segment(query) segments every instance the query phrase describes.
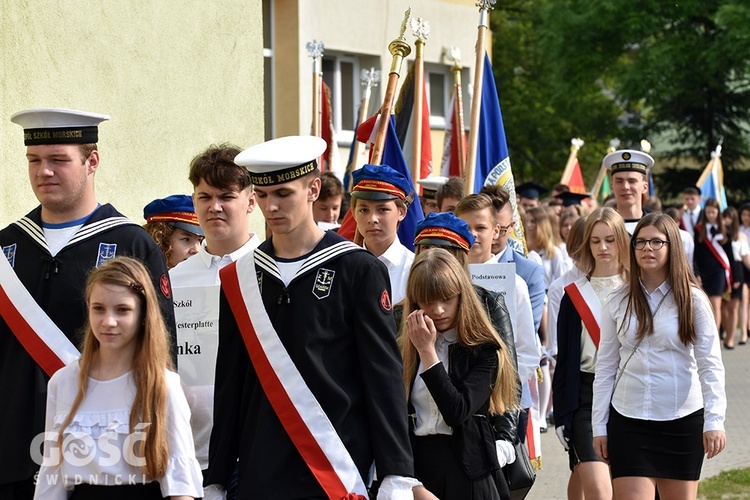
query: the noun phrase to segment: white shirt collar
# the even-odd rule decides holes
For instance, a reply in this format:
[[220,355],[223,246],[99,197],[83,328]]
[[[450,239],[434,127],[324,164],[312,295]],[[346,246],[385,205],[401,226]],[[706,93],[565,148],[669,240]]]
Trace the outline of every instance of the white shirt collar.
[[207,251],[206,240],[204,239],[201,243],[199,254],[206,268],[210,268],[212,263],[215,261],[220,261],[226,257],[232,262],[233,262],[257,247],[261,243],[257,235],[253,233],[248,241],[235,251],[223,256],[220,256],[212,254]]
[[[397,236],[392,243],[385,252],[378,257],[378,259],[385,263],[388,267],[400,265],[403,257],[404,252],[409,250],[401,244],[401,243]],[[362,245],[366,248],[366,246]]]

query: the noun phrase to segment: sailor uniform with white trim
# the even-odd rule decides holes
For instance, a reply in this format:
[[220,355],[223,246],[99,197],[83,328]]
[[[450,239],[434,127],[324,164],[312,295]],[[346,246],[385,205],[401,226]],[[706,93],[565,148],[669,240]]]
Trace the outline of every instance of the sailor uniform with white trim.
[[[371,477],[370,468],[374,461],[380,478],[390,475],[413,476],[413,463],[408,439],[406,403],[400,356],[396,342],[396,325],[393,318],[388,275],[384,265],[367,251],[328,231],[310,254],[291,261],[274,257],[272,239],[264,241],[254,253],[256,271],[264,306],[272,325],[294,364],[340,437],[365,482]],[[220,341],[217,361],[214,424],[209,451],[209,467],[205,484],[227,485],[236,462],[239,457],[238,498],[326,498],[323,490],[298,452],[261,386],[228,301],[223,277],[219,331]],[[289,283],[285,285],[277,263],[304,261]],[[242,258],[224,269],[222,273],[243,262]]]
[[[35,209],[26,216],[0,231],[0,245],[19,279],[46,314],[74,344],[78,345],[81,331],[86,319],[85,286],[89,270],[118,255],[132,256],[142,261],[151,274],[168,328],[174,344],[175,327],[170,284],[163,254],[157,245],[143,229],[106,204],[92,212],[71,239],[53,256],[45,237],[41,217],[41,206]],[[33,438],[44,430],[47,376],[22,346],[4,320],[0,319],[0,379],[4,381],[0,386],[0,420],[5,430],[0,433],[0,485],[29,480],[39,467],[30,458],[29,448]],[[20,380],[22,384],[22,391],[17,387]]]

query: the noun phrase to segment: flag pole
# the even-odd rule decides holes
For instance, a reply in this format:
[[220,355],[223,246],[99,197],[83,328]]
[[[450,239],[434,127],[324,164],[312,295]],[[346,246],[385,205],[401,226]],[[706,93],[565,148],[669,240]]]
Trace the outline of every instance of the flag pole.
[[577,158],[578,150],[584,145],[584,141],[579,138],[572,138],[571,141],[570,153],[563,173],[561,179],[560,183],[565,185],[569,184]]
[[401,26],[400,35],[389,44],[389,52],[393,55],[383,104],[380,111],[380,119],[371,153],[371,163],[378,166],[382,160],[383,150],[392,107],[403,59],[411,53],[411,48],[407,42],[404,35],[410,15],[411,9],[406,10],[404,19]]
[[312,41],[307,43],[306,47],[309,57],[313,58],[313,71],[312,86],[313,94],[312,103],[313,107],[312,112],[312,136],[321,137],[321,83],[322,76],[321,65],[321,61],[324,51],[324,42],[313,39]]
[[425,42],[430,32],[429,22],[420,17],[411,19],[412,34],[416,37],[415,46],[415,52],[416,56],[415,60],[414,83],[414,102],[412,118],[413,130],[412,178],[415,190],[419,187],[417,182],[421,177],[421,162],[422,134],[430,131],[423,132],[422,127],[423,99],[424,79],[424,48]]
[[[591,192],[592,196],[596,199],[601,188],[604,178],[606,174],[606,168],[603,161],[602,161],[599,172]],[[620,139],[615,138],[610,141],[610,145],[607,149],[607,154],[611,153],[617,150],[620,144]]]
[[[364,68],[361,72],[361,84],[365,87],[363,97],[361,101],[359,116],[358,121],[358,125],[364,122],[367,118],[372,88],[377,86],[380,81],[381,72],[372,67],[368,70]],[[364,144],[354,139],[354,150],[352,153],[352,162],[347,166],[346,170],[347,174],[351,174],[351,172],[357,168],[357,164],[363,145]]]
[[476,48],[474,82],[470,122],[470,130],[467,157],[465,166],[464,191],[465,195],[473,194],[474,188],[480,115],[483,82],[484,62],[486,47],[486,35],[489,25],[489,12],[497,0],[478,0],[477,5],[480,12]]
[[706,179],[710,174],[716,159],[721,157],[722,144],[720,142],[716,148],[711,154],[711,158],[706,166],[703,171],[700,177],[696,183],[696,185],[700,185],[704,183]]
[[453,47],[451,52],[451,56],[454,61],[451,70],[454,76],[454,89],[455,95],[453,112],[455,116],[458,130],[454,130],[453,133],[457,134],[458,152],[457,154],[459,166],[459,176],[465,177],[466,147],[466,143],[464,133],[464,122],[462,98],[461,72],[462,68],[460,62],[460,49]]

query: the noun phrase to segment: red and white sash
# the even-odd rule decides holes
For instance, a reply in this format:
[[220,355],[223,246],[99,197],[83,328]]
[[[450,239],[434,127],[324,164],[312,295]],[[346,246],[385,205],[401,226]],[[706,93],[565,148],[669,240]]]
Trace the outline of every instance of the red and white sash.
[[708,233],[704,239],[704,242],[713,255],[721,264],[725,271],[725,275],[727,286],[730,290],[733,284],[733,280],[730,261],[724,249],[720,243],[721,240],[713,239],[716,237],[712,237]]
[[330,499],[368,499],[367,490],[357,467],[333,426],[290,357],[273,326],[263,304],[255,269],[255,260],[252,253],[223,268],[221,272],[221,282],[259,380],[266,395],[290,438],[315,477]]
[[597,350],[598,350],[600,339],[600,330],[599,319],[601,316],[602,305],[593,288],[588,280],[583,278],[584,281],[579,280],[568,285],[563,289],[569,296],[588,332]]
[[50,377],[59,369],[76,360],[80,357],[80,353],[71,342],[35,301],[11,267],[3,252],[0,252],[0,314],[23,347]]

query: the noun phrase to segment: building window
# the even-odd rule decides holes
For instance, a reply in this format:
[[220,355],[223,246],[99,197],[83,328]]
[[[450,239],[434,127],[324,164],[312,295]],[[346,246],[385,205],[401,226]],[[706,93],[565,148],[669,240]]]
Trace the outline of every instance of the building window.
[[[363,94],[360,73],[362,68],[379,67],[379,57],[345,54],[333,54],[326,52],[322,60],[323,81],[331,88],[331,103],[334,127],[337,139],[343,143],[350,143],[357,120]],[[371,95],[367,117],[376,111],[379,107],[377,88],[374,88]]]
[[[425,63],[425,80],[427,88],[428,100],[430,108],[430,123],[433,128],[444,128],[446,124],[445,119],[446,113],[448,113],[454,84],[454,76],[449,66],[437,64]],[[462,88],[462,96],[465,118],[469,101],[466,84],[469,80],[469,70],[465,68],[461,71]]]

